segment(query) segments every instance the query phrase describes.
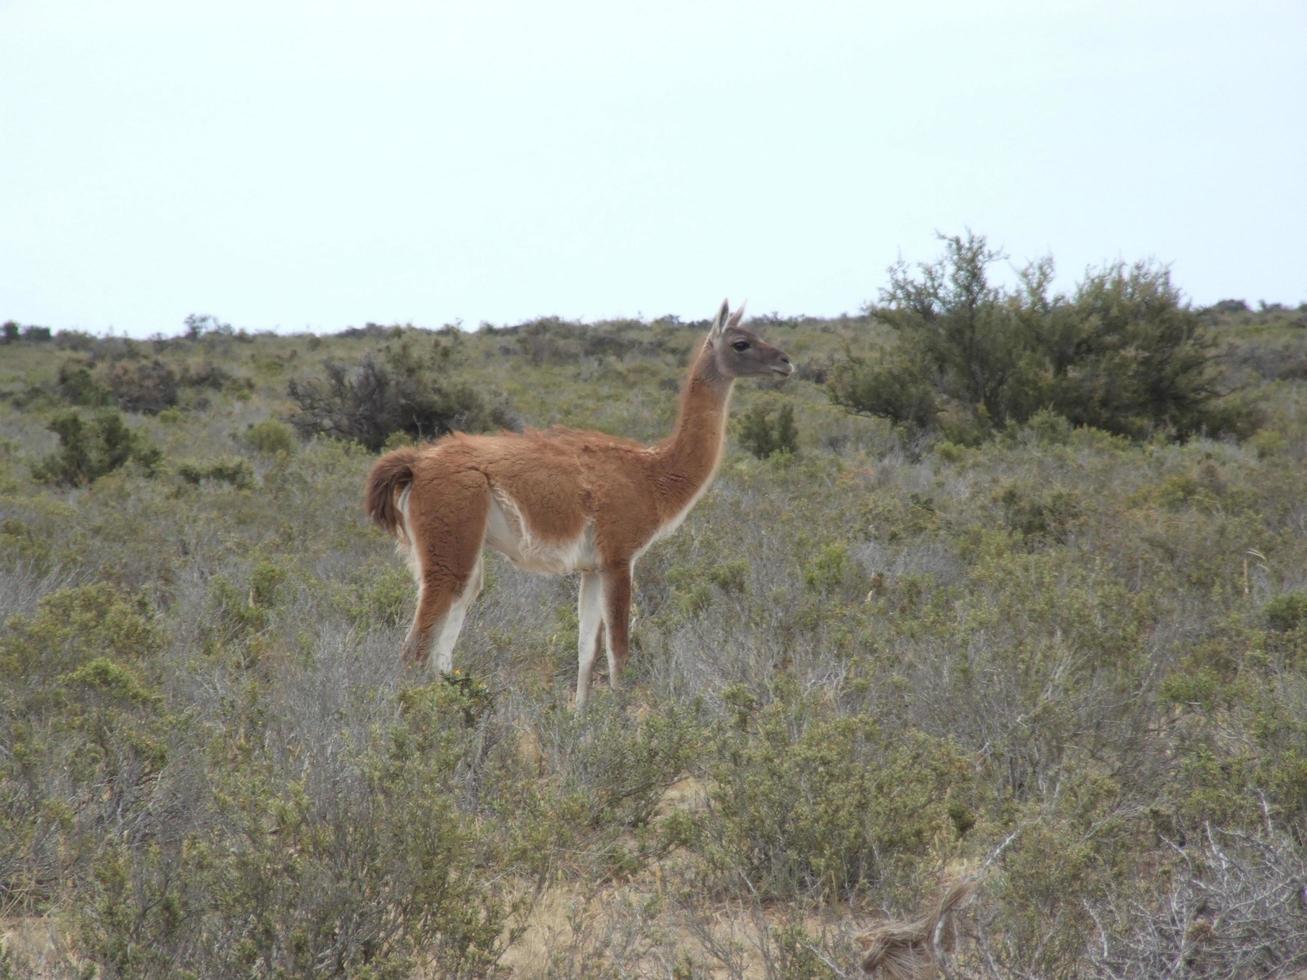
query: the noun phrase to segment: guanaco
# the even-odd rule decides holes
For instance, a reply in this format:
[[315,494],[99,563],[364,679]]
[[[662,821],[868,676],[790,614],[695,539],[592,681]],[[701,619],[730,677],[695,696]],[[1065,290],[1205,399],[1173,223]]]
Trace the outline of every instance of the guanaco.
[[551,574],[580,573],[577,709],[585,706],[601,633],[606,639],[610,686],[617,688],[628,653],[633,564],[653,542],[676,529],[709,486],[722,456],[731,391],[736,378],[748,376],[790,376],[795,369],[788,356],[742,325],[743,307],[733,312],[724,300],[704,341],[697,347],[681,392],[677,420],[670,436],[650,446],[598,432],[556,427],[545,430],[478,435],[452,433],[426,446],[392,450],[375,462],[367,481],[365,507],[371,519],[395,537],[410,566],[418,589],[416,612],[402,649],[403,660],[412,667],[426,664],[434,648],[439,671],[451,671],[453,650],[468,610],[483,585],[483,548],[493,548],[526,570]]

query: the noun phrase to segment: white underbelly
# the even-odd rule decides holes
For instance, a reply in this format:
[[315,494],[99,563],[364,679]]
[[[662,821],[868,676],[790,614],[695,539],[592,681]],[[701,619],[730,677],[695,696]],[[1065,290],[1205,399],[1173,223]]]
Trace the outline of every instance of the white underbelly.
[[497,489],[493,491],[485,541],[485,545],[503,554],[515,564],[526,570],[550,574],[565,574],[581,571],[596,571],[599,567],[599,559],[592,522],[587,522],[579,535],[568,541],[542,541],[532,533],[517,505],[507,493]]

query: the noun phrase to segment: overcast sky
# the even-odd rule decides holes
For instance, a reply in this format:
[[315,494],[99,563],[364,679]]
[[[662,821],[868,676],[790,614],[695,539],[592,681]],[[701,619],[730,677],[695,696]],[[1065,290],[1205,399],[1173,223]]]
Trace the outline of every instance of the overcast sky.
[[212,314],[241,328],[332,331],[363,322],[514,322],[531,317],[708,316],[724,295],[760,311],[837,315],[876,297],[890,262],[935,258],[934,232],[980,231],[1019,262],[1051,252],[1067,287],[1091,264],[1150,257],[1171,263],[1175,280],[1197,304],[1228,297],[1296,303],[1307,299],[1307,3],[1191,0],[1027,3],[714,0],[499,2],[272,0],[0,0],[0,319],[100,332],[177,334],[187,313]]

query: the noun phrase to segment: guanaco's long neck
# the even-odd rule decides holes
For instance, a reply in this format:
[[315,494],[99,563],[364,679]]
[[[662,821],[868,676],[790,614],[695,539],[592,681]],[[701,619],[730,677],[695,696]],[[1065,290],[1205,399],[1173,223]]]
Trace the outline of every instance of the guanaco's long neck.
[[683,385],[675,428],[670,436],[657,446],[655,478],[660,492],[660,508],[669,516],[681,513],[712,478],[722,454],[733,379],[723,376],[718,370],[710,348],[705,344],[700,347]]

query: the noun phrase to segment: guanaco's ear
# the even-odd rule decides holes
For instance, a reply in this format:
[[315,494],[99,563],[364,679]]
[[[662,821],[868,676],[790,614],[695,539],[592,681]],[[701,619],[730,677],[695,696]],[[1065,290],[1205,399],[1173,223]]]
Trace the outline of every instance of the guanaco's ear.
[[747,299],[728,317],[726,327],[737,327],[741,324],[747,303]]
[[724,329],[730,314],[729,300],[724,299],[720,308],[713,322],[709,335],[711,339],[715,339],[720,336]]

